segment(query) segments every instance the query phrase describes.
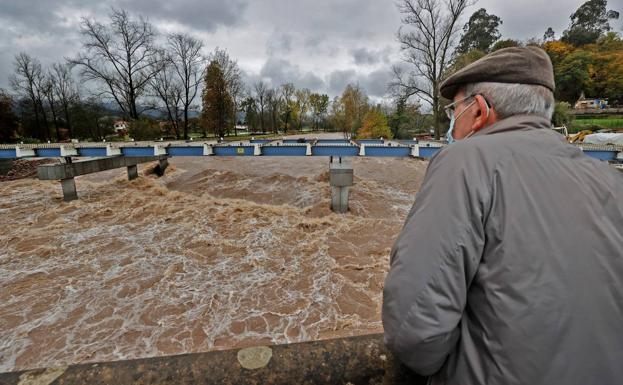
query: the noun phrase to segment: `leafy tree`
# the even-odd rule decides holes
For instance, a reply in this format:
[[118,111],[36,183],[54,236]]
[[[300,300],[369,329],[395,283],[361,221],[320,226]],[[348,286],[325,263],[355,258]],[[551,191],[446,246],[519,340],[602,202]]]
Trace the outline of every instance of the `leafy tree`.
[[298,129],[302,131],[303,121],[309,109],[309,105],[311,92],[309,89],[305,88],[304,89],[296,90],[295,93],[295,104],[297,113],[298,121]]
[[15,142],[17,137],[18,123],[18,119],[13,110],[14,104],[11,96],[4,91],[0,89],[0,143],[4,143]]
[[485,52],[475,49],[474,49],[462,54],[458,55],[454,60],[451,66],[446,73],[451,74],[484,57],[486,54]]
[[602,97],[609,98],[612,103],[623,100],[623,42],[617,33],[610,32],[600,38],[596,44],[590,44],[579,47],[560,41],[546,42],[543,47],[549,55],[553,63],[557,86],[555,94],[557,99],[566,101],[573,104],[579,95],[584,91],[588,97]]
[[355,136],[362,124],[364,118],[369,109],[368,97],[358,85],[349,84],[347,85],[340,98],[336,100],[337,106],[336,104],[333,108],[336,114],[335,122],[337,123],[337,127],[346,135],[350,135]]
[[523,45],[520,41],[512,39],[506,39],[502,40],[499,40],[495,43],[491,49],[491,53],[501,49],[513,47],[520,47]]
[[572,52],[575,50],[575,47],[570,44],[560,41],[551,41],[543,44],[543,49],[547,52],[550,57],[555,68]]
[[394,113],[389,117],[388,121],[393,137],[398,137],[399,132],[402,127],[408,122],[408,118],[406,114],[406,110],[407,100],[403,97],[399,97],[396,102],[396,108]]
[[590,75],[589,71],[594,62],[594,56],[588,51],[579,50],[571,53],[563,59],[557,67],[555,73],[555,79],[557,86],[556,91],[556,95],[559,100],[563,100],[572,103],[580,96],[580,94],[590,86]]
[[362,139],[366,138],[370,139],[375,138],[381,138],[392,139],[393,137],[392,133],[388,125],[386,116],[382,112],[375,108],[368,111],[365,116],[361,128],[357,132],[357,137]]
[[295,89],[294,85],[291,83],[288,83],[281,85],[281,100],[282,112],[284,119],[284,132],[287,132],[289,127],[288,125],[292,118],[293,112],[295,112],[295,102],[293,98],[294,97]]
[[609,98],[612,103],[623,101],[623,41],[619,37],[610,35],[604,37],[595,45],[590,46],[594,60],[592,66],[589,67],[590,85],[587,91],[592,96]]
[[[244,83],[242,79],[242,72],[238,65],[237,61],[230,57],[226,50],[217,47],[210,56],[210,60],[218,63],[226,83],[227,91],[231,98],[233,104],[234,116],[238,111],[242,100],[245,96],[246,92]],[[235,117],[229,124],[226,129],[228,133],[233,129],[236,136],[237,132],[235,129]]]
[[572,44],[577,47],[597,42],[600,36],[611,30],[609,20],[615,20],[619,18],[619,12],[611,10],[607,10],[607,0],[589,0],[583,4],[570,16],[571,24],[569,28],[563,32],[562,41]]
[[130,137],[136,140],[153,140],[160,137],[162,135],[162,131],[158,122],[146,117],[142,117],[142,118],[129,122],[129,133]]
[[463,34],[456,52],[464,54],[472,50],[477,50],[488,53],[493,45],[501,36],[498,28],[503,22],[497,15],[489,15],[485,9],[481,8],[472,14],[469,20],[463,27]]
[[227,84],[220,66],[217,61],[213,60],[207,68],[205,83],[202,100],[203,104],[202,118],[204,126],[205,132],[209,132],[219,137],[225,136],[235,119],[235,114],[233,101],[231,95],[229,94]]
[[569,114],[570,104],[566,102],[556,102],[554,113],[552,117],[552,124],[556,127],[560,127],[564,125],[569,125],[571,118]]
[[252,97],[250,96],[242,101],[242,106],[245,112],[245,122],[250,132],[257,132],[258,124],[261,118],[258,113],[258,106],[257,101]]
[[309,98],[310,106],[314,120],[314,129],[319,131],[319,124],[324,118],[327,112],[329,105],[329,98],[327,94],[322,94],[312,93]]

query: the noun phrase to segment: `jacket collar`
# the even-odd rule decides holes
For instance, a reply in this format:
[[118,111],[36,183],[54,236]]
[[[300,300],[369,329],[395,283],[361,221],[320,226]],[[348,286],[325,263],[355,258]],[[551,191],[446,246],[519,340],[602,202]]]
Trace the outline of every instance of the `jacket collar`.
[[483,135],[489,135],[509,131],[533,129],[549,128],[553,127],[551,123],[548,119],[534,115],[515,115],[501,120],[474,133],[472,137]]

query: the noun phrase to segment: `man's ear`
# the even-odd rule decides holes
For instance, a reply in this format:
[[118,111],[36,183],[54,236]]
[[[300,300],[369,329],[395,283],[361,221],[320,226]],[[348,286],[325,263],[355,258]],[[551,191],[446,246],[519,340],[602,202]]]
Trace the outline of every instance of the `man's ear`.
[[475,132],[485,127],[488,123],[492,112],[487,102],[482,95],[476,95],[474,96],[476,103],[477,107],[474,111],[474,116],[475,114],[474,120],[472,126],[472,130]]

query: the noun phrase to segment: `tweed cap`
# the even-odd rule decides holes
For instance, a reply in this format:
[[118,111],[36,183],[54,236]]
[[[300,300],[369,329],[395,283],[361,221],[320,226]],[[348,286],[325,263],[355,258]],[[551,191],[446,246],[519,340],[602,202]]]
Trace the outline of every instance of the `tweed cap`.
[[482,58],[458,71],[442,82],[440,88],[441,96],[452,100],[462,85],[471,83],[486,82],[513,83],[541,85],[554,91],[555,87],[553,68],[550,58],[545,51],[537,47],[512,47],[498,50]]

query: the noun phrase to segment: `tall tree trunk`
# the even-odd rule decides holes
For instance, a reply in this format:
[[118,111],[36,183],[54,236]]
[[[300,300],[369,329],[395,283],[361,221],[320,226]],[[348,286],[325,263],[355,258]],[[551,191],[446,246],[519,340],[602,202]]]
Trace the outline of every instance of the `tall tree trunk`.
[[36,130],[37,134],[41,140],[45,140],[45,133],[42,133],[39,112],[38,105],[35,101],[33,105],[35,114],[35,120]]
[[260,118],[261,130],[263,134],[265,134],[264,119],[264,113],[263,108],[261,105],[260,112]]
[[188,140],[189,139],[188,134],[188,109],[186,106],[184,109],[184,125],[183,130],[184,140]]
[[39,107],[42,114],[42,116],[44,124],[46,139],[51,142],[52,141],[50,129],[48,122],[47,115],[43,106],[41,102],[39,102]]
[[64,104],[63,108],[68,132],[68,135],[70,139],[73,135],[72,133],[72,129],[70,120],[68,108],[67,104]]
[[55,129],[56,136],[57,142],[60,142],[61,138],[60,139],[60,134],[57,116],[55,106],[54,108],[54,103],[51,101],[49,101],[50,105],[50,109],[52,114],[53,121]]
[[440,120],[439,107],[440,99],[437,91],[435,91],[433,95],[433,103],[432,107],[433,107],[434,129],[434,136],[435,140],[439,140],[441,136],[440,133]]

